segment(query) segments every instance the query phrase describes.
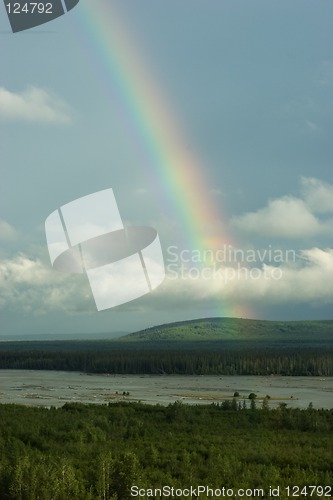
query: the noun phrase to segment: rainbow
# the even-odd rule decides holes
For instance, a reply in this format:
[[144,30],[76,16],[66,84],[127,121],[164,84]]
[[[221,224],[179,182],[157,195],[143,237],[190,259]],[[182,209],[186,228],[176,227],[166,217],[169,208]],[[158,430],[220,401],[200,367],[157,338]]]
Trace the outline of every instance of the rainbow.
[[[221,209],[212,193],[213,184],[204,166],[194,155],[186,143],[184,132],[181,127],[171,104],[163,95],[161,85],[157,85],[138,47],[138,39],[134,39],[133,31],[129,32],[128,24],[121,19],[114,2],[105,0],[85,0],[78,5],[80,30],[85,32],[86,44],[89,43],[95,69],[102,73],[102,78],[108,85],[112,100],[119,104],[119,114],[128,131],[131,140],[140,145],[143,158],[142,165],[147,165],[145,158],[150,158],[148,164],[155,165],[153,169],[144,173],[172,207],[173,212],[182,225],[189,248],[204,249],[220,248],[224,244],[232,243],[224,227],[221,215]],[[244,307],[238,308],[232,306],[233,316],[244,316]],[[220,303],[218,314],[229,315]]]
[[[95,51],[95,63],[103,67],[109,87],[120,107],[119,111],[132,140],[139,142],[144,149],[144,154],[151,159],[156,169],[148,174],[160,192],[164,192],[172,205],[187,234],[189,242],[201,248],[230,242],[223,228],[221,214],[216,205],[211,190],[213,186],[200,162],[194,157],[185,140],[185,135],[179,124],[179,120],[172,111],[172,105],[164,97],[145,62],[142,53],[137,49],[138,41],[133,39],[133,33],[129,34],[126,24],[121,20],[114,2],[94,0],[80,3],[81,13],[81,21]],[[218,226],[220,237],[215,237]]]

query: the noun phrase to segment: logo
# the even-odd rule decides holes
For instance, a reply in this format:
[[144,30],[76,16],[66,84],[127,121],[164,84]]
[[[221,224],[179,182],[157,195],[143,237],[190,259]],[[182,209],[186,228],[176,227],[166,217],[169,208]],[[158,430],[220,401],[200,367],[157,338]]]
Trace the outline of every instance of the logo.
[[25,0],[3,0],[12,30],[14,33],[29,29],[51,21],[63,15],[75,7],[79,2],[79,0],[46,0],[35,2],[28,2]]
[[107,309],[129,302],[146,294],[157,288],[163,281],[165,277],[165,271],[162,251],[158,234],[154,228],[139,226],[124,226],[119,213],[113,190],[109,188],[77,199],[61,207],[50,214],[45,221],[45,229],[47,242],[51,263],[54,269],[65,272],[74,273],[86,273],[98,312]]

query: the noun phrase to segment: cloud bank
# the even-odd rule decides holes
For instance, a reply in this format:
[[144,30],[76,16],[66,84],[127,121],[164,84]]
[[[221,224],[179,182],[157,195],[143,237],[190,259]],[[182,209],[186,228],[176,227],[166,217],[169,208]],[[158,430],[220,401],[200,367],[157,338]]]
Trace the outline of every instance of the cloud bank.
[[[137,301],[121,307],[119,311],[138,307],[147,311],[176,309],[196,305],[204,305],[206,301],[216,300],[237,303],[241,301],[256,303],[261,306],[275,304],[303,304],[312,305],[333,303],[333,249],[312,248],[301,252],[296,262],[285,262],[278,266],[257,263],[255,267],[223,267],[208,273],[199,270],[195,275],[187,272],[172,276],[168,275],[163,285],[141,302]],[[15,311],[22,311],[39,314],[55,311],[72,312],[92,312],[96,311],[89,285],[84,275],[72,275],[55,271],[38,259],[34,260],[23,254],[19,254],[12,258],[0,260],[0,308]]]
[[[136,310],[142,312],[167,311],[189,307],[203,307],[213,301],[221,303],[249,303],[263,307],[275,304],[283,305],[302,304],[306,307],[333,304],[333,249],[330,244],[326,249],[316,246],[305,248],[303,244],[292,259],[257,258],[253,260],[222,260],[202,262],[194,259],[187,268],[188,259],[183,261],[170,258],[166,262],[166,280],[158,289],[148,296],[115,309],[113,311]],[[45,250],[44,246],[38,253],[43,258],[32,258],[23,253],[0,259],[0,309],[40,314],[55,311],[69,313],[96,312],[94,301],[86,276],[61,273],[52,269],[48,262],[44,262]],[[263,236],[274,236],[288,239],[303,238],[321,235],[332,236],[333,186],[314,178],[301,177],[300,196],[285,196],[271,201],[257,212],[247,213],[233,219],[233,225],[242,231]],[[0,221],[0,237],[5,241],[15,238],[16,231],[5,221]],[[275,247],[268,245],[273,251]]]
[[294,262],[284,262],[278,266],[257,263],[255,267],[251,267],[242,265],[230,267],[221,267],[217,272],[207,273],[199,272],[190,274],[182,273],[184,279],[175,279],[167,281],[160,294],[159,302],[169,303],[169,299],[182,306],[186,303],[200,303],[206,300],[217,299],[234,303],[246,301],[263,306],[273,304],[303,304],[312,305],[333,303],[333,249],[314,248],[300,251],[299,258]]

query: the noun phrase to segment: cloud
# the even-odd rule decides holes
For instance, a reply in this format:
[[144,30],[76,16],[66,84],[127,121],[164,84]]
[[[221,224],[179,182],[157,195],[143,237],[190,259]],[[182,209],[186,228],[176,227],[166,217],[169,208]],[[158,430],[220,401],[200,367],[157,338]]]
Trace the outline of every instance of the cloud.
[[1,242],[8,241],[12,241],[16,239],[17,235],[16,230],[6,221],[2,219],[0,219],[0,240]]
[[198,269],[195,273],[193,267],[185,271],[180,271],[178,275],[169,272],[169,279],[155,293],[155,307],[162,309],[173,307],[182,309],[187,307],[204,305],[214,300],[221,304],[250,303],[262,306],[273,304],[303,304],[307,306],[333,303],[333,249],[311,248],[313,249],[302,250],[296,260],[285,261],[279,266],[268,264],[258,263],[253,267],[242,265],[221,267],[218,269],[214,268]]
[[271,237],[278,237],[292,239],[333,235],[333,219],[327,218],[323,219],[321,215],[333,213],[333,186],[314,178],[301,177],[301,197],[290,196],[285,196],[269,201],[266,207],[260,209],[255,212],[251,212],[235,217],[231,220],[231,225],[240,231],[256,235]]
[[0,86],[0,118],[5,119],[31,122],[68,124],[71,120],[70,112],[67,104],[55,95],[42,89],[35,87],[30,87],[20,93],[14,93]]
[[[323,249],[314,247],[300,252],[297,259],[285,260],[279,264],[256,262],[251,265],[237,264],[213,267],[208,262],[207,267],[198,268],[192,265],[187,269],[172,270],[166,265],[167,277],[164,283],[152,293],[118,308],[114,312],[135,311],[142,314],[152,311],[184,310],[195,307],[198,311],[214,304],[249,304],[261,306],[276,304],[302,304],[308,307],[315,305],[333,304],[333,248]],[[34,260],[23,254],[19,254],[11,259],[0,260],[0,308],[10,311],[16,311],[39,315],[54,311],[67,313],[96,312],[95,306],[87,279],[84,275],[72,275],[55,271],[39,259]]]
[[324,182],[314,178],[301,177],[301,187],[303,198],[310,209],[315,213],[333,213],[333,185]]
[[233,226],[243,231],[255,234],[265,235],[269,237],[300,238],[306,236],[311,236],[321,231],[320,223],[314,215],[310,211],[303,200],[287,196],[279,199],[269,201],[267,206],[255,212],[245,214],[235,218],[232,221]]
[[51,311],[65,311],[69,312],[94,310],[94,306],[89,287],[85,276],[81,275],[72,275],[55,271],[43,263],[39,258],[32,259],[26,255],[21,253],[10,259],[4,259],[0,260],[0,308],[15,311],[23,311],[38,314],[42,314]]

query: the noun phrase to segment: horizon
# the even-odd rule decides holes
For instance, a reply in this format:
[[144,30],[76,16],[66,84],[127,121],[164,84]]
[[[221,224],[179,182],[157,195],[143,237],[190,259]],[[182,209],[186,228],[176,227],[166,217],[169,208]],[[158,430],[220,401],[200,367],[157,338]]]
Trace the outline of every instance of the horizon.
[[205,317],[201,318],[195,318],[179,321],[173,321],[168,323],[156,324],[152,326],[148,326],[142,329],[125,332],[108,332],[108,331],[81,333],[50,333],[52,332],[36,334],[14,334],[10,335],[0,334],[0,342],[16,342],[35,341],[37,342],[45,340],[46,342],[51,341],[85,341],[103,341],[119,339],[133,334],[156,329],[154,328],[166,327],[178,324],[205,321],[224,319],[261,322],[272,323],[303,323],[312,322],[316,323],[325,322],[333,322],[331,319],[302,320],[304,319],[285,320],[281,319],[277,320],[266,320],[254,318],[219,317]]

